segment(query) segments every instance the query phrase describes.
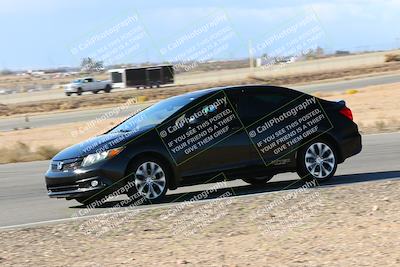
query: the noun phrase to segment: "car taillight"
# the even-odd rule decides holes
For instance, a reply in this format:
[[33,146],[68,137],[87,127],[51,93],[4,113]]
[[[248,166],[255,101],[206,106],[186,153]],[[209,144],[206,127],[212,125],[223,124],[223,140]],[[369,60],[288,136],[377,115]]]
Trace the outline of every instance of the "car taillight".
[[351,120],[353,120],[353,117],[352,112],[349,108],[345,107],[343,107],[339,112],[346,117]]

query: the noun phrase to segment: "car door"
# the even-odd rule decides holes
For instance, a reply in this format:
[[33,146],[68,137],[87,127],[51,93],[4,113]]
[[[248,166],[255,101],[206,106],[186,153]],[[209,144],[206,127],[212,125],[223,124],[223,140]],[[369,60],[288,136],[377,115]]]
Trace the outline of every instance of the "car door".
[[[238,114],[241,99],[244,91],[240,88],[235,88],[224,91],[227,99],[226,108],[232,110],[232,113],[235,120],[230,126],[229,130],[223,138],[222,140],[208,147],[203,151],[180,166],[183,174],[183,176],[204,174],[209,173],[219,173],[224,172],[226,176],[227,174],[248,166],[249,157],[250,141],[244,129]],[[202,122],[198,120],[197,124],[201,124]],[[217,112],[214,114],[210,114],[210,116],[214,116]]]
[[94,83],[92,78],[86,78],[85,81],[85,88],[84,86],[85,91],[91,91],[95,89],[94,87]]
[[[252,142],[249,154],[249,164],[253,166],[262,166],[269,165],[274,159],[267,156],[256,147],[257,139],[255,138],[251,138],[253,127],[259,123],[263,118],[267,118],[273,114],[287,103],[291,101],[294,97],[291,92],[284,88],[263,86],[257,87],[258,86],[245,87],[243,106],[243,112],[242,120],[249,134],[249,138],[253,141]],[[289,158],[285,157],[281,158],[279,162],[291,163],[290,155],[288,155]]]

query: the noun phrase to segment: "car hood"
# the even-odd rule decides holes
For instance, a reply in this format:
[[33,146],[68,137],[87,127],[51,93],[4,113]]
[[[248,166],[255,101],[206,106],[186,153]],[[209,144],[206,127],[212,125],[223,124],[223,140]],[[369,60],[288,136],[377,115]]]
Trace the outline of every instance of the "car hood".
[[53,160],[63,160],[83,157],[91,154],[103,151],[122,146],[129,142],[133,138],[139,135],[145,131],[150,129],[141,129],[143,130],[129,132],[125,132],[109,133],[93,137],[87,140],[77,144],[69,147],[61,151],[53,157]]

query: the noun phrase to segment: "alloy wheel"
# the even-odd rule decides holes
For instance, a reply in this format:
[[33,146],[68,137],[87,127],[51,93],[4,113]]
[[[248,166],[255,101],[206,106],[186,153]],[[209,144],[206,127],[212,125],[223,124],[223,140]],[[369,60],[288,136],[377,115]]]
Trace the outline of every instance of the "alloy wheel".
[[318,179],[322,179],[330,175],[334,171],[335,165],[335,155],[331,148],[327,145],[323,143],[319,142],[317,143],[313,143],[306,151],[304,159],[306,168],[310,174],[314,177]]
[[165,189],[166,185],[166,178],[165,173],[161,167],[161,166],[156,163],[151,161],[148,161],[141,164],[137,169],[135,173],[135,180],[134,180],[137,191],[143,196],[147,199],[155,199],[162,195]]

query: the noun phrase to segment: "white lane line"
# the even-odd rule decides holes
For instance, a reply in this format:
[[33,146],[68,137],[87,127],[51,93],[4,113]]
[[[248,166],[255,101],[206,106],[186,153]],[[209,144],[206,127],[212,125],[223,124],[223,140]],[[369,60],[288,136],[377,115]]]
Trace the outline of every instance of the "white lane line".
[[106,214],[102,213],[98,214],[81,216],[77,217],[71,217],[58,219],[42,221],[29,223],[12,225],[8,226],[1,226],[0,229],[1,230],[13,228],[25,227],[41,225],[42,224],[47,224],[60,222],[64,222],[75,221],[83,219],[88,219],[98,217],[118,214],[122,214],[132,212],[151,210],[153,209],[160,208],[168,207],[174,205],[159,205],[161,206],[156,206],[144,207],[133,210],[127,210],[108,213]]
[[[184,202],[175,202],[173,203],[167,203],[159,205],[147,207],[139,208],[132,210],[127,210],[108,213],[104,213],[91,215],[87,215],[78,217],[71,217],[59,219],[42,221],[29,223],[12,225],[8,226],[1,226],[0,230],[5,230],[15,228],[22,228],[26,227],[37,226],[45,224],[49,224],[63,222],[77,221],[78,220],[94,218],[104,216],[102,217],[109,216],[119,214],[123,214],[133,212],[152,210],[161,208],[161,209],[174,207]],[[336,184],[322,185],[312,188],[308,188],[311,190],[320,190],[320,188],[328,188],[340,186],[350,186],[354,184],[365,183],[371,183],[391,180],[395,181],[399,178],[387,178],[378,180],[369,181],[362,181],[354,182],[343,184]],[[229,197],[229,199],[234,199],[255,197],[275,193],[290,192],[298,189],[297,187],[292,189],[278,190],[251,194],[237,195]],[[194,204],[202,204],[213,201],[221,201],[224,199],[212,198],[210,199],[200,200],[192,202]],[[229,189],[230,187],[224,188]]]

